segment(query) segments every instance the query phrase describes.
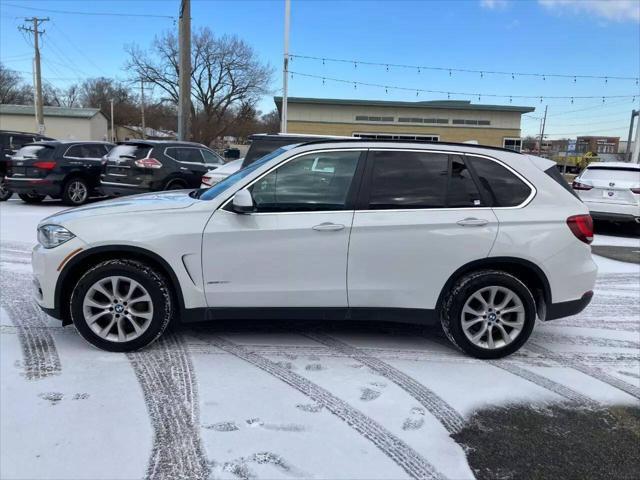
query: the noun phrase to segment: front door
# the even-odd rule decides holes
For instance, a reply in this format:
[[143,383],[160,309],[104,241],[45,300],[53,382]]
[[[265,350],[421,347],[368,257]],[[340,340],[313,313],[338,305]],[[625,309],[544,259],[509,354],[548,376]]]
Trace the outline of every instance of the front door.
[[205,228],[203,243],[203,267],[206,296],[209,307],[347,307],[346,273],[349,236],[354,212],[353,206],[362,150],[310,152],[292,158],[255,181],[248,187],[255,203],[255,211],[247,214],[234,213],[228,205],[216,211]]

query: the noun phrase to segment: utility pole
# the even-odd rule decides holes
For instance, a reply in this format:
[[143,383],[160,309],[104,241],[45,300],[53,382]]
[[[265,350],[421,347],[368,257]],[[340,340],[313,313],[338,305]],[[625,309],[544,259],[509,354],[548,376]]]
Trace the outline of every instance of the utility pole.
[[285,15],[284,38],[284,47],[283,70],[283,94],[282,103],[281,126],[281,133],[287,133],[288,109],[288,92],[289,48],[290,13],[290,0],[285,0]]
[[146,139],[145,113],[144,108],[145,101],[144,92],[144,84],[142,78],[140,79],[141,103],[141,117],[142,135],[142,139]]
[[[640,115],[640,110],[632,110],[631,115],[627,142],[626,147],[625,155],[624,159],[628,162],[631,161],[631,146],[635,117]],[[640,123],[639,126],[640,128]]]
[[38,133],[42,135],[45,133],[43,106],[42,84],[41,77],[40,57],[39,44],[39,37],[45,32],[39,30],[39,25],[49,20],[49,17],[43,18],[34,17],[30,18],[25,18],[25,21],[34,23],[32,28],[24,26],[17,27],[23,31],[33,33],[34,37],[34,62],[33,66],[34,76],[35,104],[35,114]]
[[181,0],[179,19],[179,91],[178,114],[178,140],[184,141],[189,139],[190,125],[191,101],[191,37],[190,33],[191,27],[190,4],[190,0]]
[[110,101],[110,112],[111,132],[111,141],[114,142],[116,141],[116,134],[114,128],[114,101],[112,98]]
[[546,125],[546,121],[548,105],[546,105],[543,119],[542,124],[540,139],[540,143],[539,154],[540,156],[542,154],[542,150],[544,135],[544,133]]

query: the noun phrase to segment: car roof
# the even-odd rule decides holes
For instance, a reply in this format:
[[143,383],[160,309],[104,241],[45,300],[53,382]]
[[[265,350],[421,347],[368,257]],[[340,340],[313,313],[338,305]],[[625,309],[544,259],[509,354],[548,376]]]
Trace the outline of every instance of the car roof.
[[307,138],[320,140],[325,139],[341,139],[352,140],[357,137],[312,134],[290,133],[282,133],[272,134],[262,133],[260,134],[253,134],[249,136],[249,140],[274,140],[272,141],[282,140],[293,139],[291,140],[307,139]]
[[46,145],[50,146],[67,145],[76,145],[80,144],[81,145],[87,144],[110,145],[115,145],[109,142],[103,141],[90,141],[68,140],[44,140],[42,141],[30,142],[23,145],[39,145],[37,146]]
[[208,148],[204,145],[200,143],[195,142],[172,140],[158,140],[136,139],[132,139],[124,141],[116,143],[119,145],[138,145],[161,146],[194,146]]
[[597,167],[601,167],[631,169],[635,169],[640,170],[640,164],[633,163],[627,162],[591,162],[586,168]]

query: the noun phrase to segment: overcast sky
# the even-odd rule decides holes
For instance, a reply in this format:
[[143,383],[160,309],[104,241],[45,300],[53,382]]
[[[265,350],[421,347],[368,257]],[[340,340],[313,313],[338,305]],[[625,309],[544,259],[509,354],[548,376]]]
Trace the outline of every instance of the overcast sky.
[[[633,80],[566,78],[519,76],[518,72],[553,74],[635,77],[640,76],[640,0],[617,1],[555,0],[383,1],[292,1],[291,54],[384,64],[380,66],[294,58],[291,71],[322,77],[326,80],[294,74],[289,83],[291,96],[396,100],[467,99],[476,103],[536,106],[536,112],[523,118],[523,134],[536,134],[544,105],[549,105],[548,131],[552,138],[598,133],[626,137],[630,111],[640,106],[640,86]],[[160,31],[178,28],[172,18],[125,16],[129,14],[177,16],[179,0],[0,1],[0,55],[2,63],[30,78],[32,46],[17,28],[28,15],[48,16],[42,51],[44,79],[60,87],[94,76],[111,76],[126,80],[124,45],[134,43],[146,48]],[[193,29],[208,26],[217,34],[235,34],[249,43],[264,61],[274,66],[273,93],[281,94],[284,0],[242,1],[192,0]],[[454,69],[515,72],[516,76],[458,72]],[[445,68],[438,70],[392,67],[386,63]],[[265,112],[273,109],[272,97],[265,97],[259,107]],[[334,82],[331,78],[355,82],[380,84],[389,88]],[[548,96],[592,96],[596,99],[552,99]],[[121,15],[78,15],[69,12],[112,13]],[[626,95],[603,101],[602,96]],[[518,94],[537,97],[523,99]],[[425,90],[453,93],[429,93]]]

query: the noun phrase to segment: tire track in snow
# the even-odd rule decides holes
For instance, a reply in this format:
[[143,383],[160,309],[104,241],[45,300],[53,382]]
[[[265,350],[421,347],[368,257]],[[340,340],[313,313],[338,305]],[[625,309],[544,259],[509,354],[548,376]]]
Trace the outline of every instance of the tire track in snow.
[[31,277],[25,274],[4,270],[0,276],[0,304],[7,312],[16,329],[23,357],[23,365],[25,377],[30,380],[36,380],[59,374],[61,370],[61,365],[58,353],[52,336],[46,324],[48,316],[42,312],[30,295],[31,287]]
[[433,466],[409,445],[360,411],[323,388],[311,382],[297,373],[279,366],[270,360],[257,354],[242,346],[217,336],[207,335],[197,337],[207,343],[213,345],[253,365],[275,377],[307,396],[345,422],[377,447],[413,478],[426,479],[440,479],[444,478]]
[[357,360],[394,383],[414,398],[435,417],[436,417],[449,433],[458,433],[464,426],[465,422],[463,417],[450,405],[434,392],[408,375],[378,358],[369,355],[357,348],[328,335],[317,332],[303,332],[302,335],[339,352],[350,358]]
[[209,468],[200,437],[197,385],[192,362],[181,337],[171,332],[166,332],[158,341],[145,350],[126,354],[133,368],[142,390],[154,433],[153,445],[146,473],[146,479],[185,479],[208,479]]
[[550,350],[537,344],[530,342],[524,347],[529,350],[553,361],[563,366],[571,368],[620,390],[640,400],[640,388],[639,388],[613,376],[596,367],[585,364],[578,361],[561,356]]
[[557,343],[567,345],[596,346],[597,347],[624,348],[628,348],[637,350],[640,349],[640,342],[629,340],[622,340],[599,337],[579,335],[545,332],[534,332],[535,339],[542,341],[545,343]]

